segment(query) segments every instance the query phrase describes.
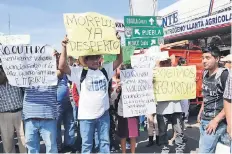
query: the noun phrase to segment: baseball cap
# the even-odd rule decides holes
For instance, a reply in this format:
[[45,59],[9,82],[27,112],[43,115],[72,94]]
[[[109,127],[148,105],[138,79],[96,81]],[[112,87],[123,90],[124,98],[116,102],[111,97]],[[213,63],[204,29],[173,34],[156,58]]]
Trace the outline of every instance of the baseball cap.
[[232,62],[232,54],[230,54],[228,55],[220,60],[220,61],[225,62],[229,61]]

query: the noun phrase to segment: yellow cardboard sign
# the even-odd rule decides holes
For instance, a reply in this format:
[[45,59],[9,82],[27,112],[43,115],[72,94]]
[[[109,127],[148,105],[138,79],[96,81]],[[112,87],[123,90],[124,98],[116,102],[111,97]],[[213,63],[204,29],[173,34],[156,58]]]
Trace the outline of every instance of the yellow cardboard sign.
[[178,67],[168,67],[156,68],[154,72],[154,89],[155,97],[157,101],[181,100],[188,99],[195,99],[196,97],[196,66],[182,66]]
[[76,14],[64,14],[64,22],[69,40],[68,47],[67,45],[68,55],[75,57],[88,55],[92,55],[115,54],[119,54],[120,52],[120,41],[117,39],[115,27],[115,22],[112,18],[96,13],[88,12],[90,13]]

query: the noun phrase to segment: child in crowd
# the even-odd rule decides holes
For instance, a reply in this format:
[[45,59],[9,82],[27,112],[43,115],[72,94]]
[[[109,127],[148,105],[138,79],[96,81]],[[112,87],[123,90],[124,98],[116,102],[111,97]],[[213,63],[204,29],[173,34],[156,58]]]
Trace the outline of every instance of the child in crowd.
[[120,77],[118,77],[117,81],[118,85],[116,91],[115,89],[113,93],[118,96],[117,97],[115,101],[116,107],[117,105],[118,117],[118,136],[120,137],[121,141],[121,145],[122,153],[126,153],[126,143],[128,137],[130,140],[131,153],[135,153],[136,143],[136,139],[139,135],[139,121],[138,117],[124,118],[123,115],[123,111],[122,96],[122,91],[120,83]]

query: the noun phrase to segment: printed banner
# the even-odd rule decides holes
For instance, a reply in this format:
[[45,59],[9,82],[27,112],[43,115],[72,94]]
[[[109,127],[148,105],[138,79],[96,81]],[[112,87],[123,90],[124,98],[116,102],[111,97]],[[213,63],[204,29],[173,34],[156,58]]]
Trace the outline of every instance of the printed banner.
[[169,28],[164,28],[164,37],[168,37],[168,36],[180,34],[181,35],[184,33],[191,32],[195,30],[197,30],[211,27],[216,26],[222,25],[225,24],[230,24],[230,23],[232,20],[232,11],[230,10],[231,11],[227,11],[220,13],[204,18],[203,18],[196,20],[188,22],[183,24],[178,24],[173,26],[167,27]]
[[132,117],[136,116],[145,115],[156,113],[156,105],[154,97],[153,86],[152,79],[153,81],[153,76],[152,69],[129,69],[125,70],[121,70],[120,72],[120,76],[122,85],[122,94],[123,112],[123,116],[126,117]]
[[2,62],[2,65],[7,77],[10,84],[14,86],[22,87],[39,86],[48,86],[57,85],[57,78],[56,69],[57,71],[56,62],[56,57],[52,55],[54,54],[54,50],[52,47],[48,46],[33,46],[27,45],[21,46],[23,45],[19,46],[0,46],[0,54]]
[[157,101],[181,100],[188,99],[195,99],[196,97],[196,66],[182,66],[178,67],[170,67],[156,68],[154,74],[154,90],[155,96]]
[[90,13],[76,14],[64,14],[64,22],[68,36],[69,40],[69,43],[67,47],[68,53],[68,55],[75,57],[89,55],[94,55],[115,54],[119,54],[120,52],[120,42],[117,38],[116,36],[115,21],[111,18],[97,13],[93,13],[89,12]]
[[30,35],[3,35],[1,36],[0,37],[0,44],[5,45],[20,45],[24,44],[25,45],[30,44]]
[[165,52],[158,52],[152,55],[147,54],[135,55],[131,56],[131,64],[132,68],[154,68],[156,64],[156,61],[165,59],[166,57],[166,60],[169,56],[168,55],[168,51],[163,51]]

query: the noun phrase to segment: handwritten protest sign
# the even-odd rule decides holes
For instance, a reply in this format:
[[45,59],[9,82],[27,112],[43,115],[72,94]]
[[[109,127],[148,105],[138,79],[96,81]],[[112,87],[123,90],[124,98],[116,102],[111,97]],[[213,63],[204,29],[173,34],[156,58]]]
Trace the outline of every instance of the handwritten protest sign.
[[0,44],[5,45],[15,45],[26,44],[30,44],[30,35],[2,35],[4,36],[0,36]]
[[120,72],[120,76],[122,84],[122,92],[123,112],[123,116],[126,117],[131,117],[150,114],[156,113],[156,106],[154,98],[153,85],[152,81],[153,77],[152,69],[129,69],[125,70],[121,70]]
[[180,100],[188,99],[192,99],[196,98],[196,66],[183,66],[179,67],[169,67],[157,68],[154,73],[154,90],[155,96],[157,101]]
[[135,47],[133,46],[124,46],[123,48],[122,46],[123,54],[123,63],[126,64],[130,64],[131,60],[131,56],[132,56],[135,50]]
[[164,51],[166,52],[158,52],[152,55],[147,54],[135,55],[131,56],[131,64],[132,68],[154,68],[156,63],[156,61],[165,59],[166,57],[166,60],[169,56],[168,55],[168,51]]
[[76,14],[64,14],[64,22],[68,36],[69,40],[68,49],[68,54],[74,57],[89,55],[94,55],[115,54],[119,54],[120,50],[120,41],[116,38],[115,21],[111,18],[97,13],[93,13],[89,12],[90,13]]
[[108,63],[113,62],[117,59],[117,55],[104,55],[104,63]]
[[22,87],[39,86],[44,86],[57,85],[56,64],[56,57],[52,55],[54,54],[54,49],[48,46],[33,46],[28,45],[21,46],[23,45],[19,46],[0,46],[0,56],[2,61],[2,65],[7,77],[10,84],[14,86]]

